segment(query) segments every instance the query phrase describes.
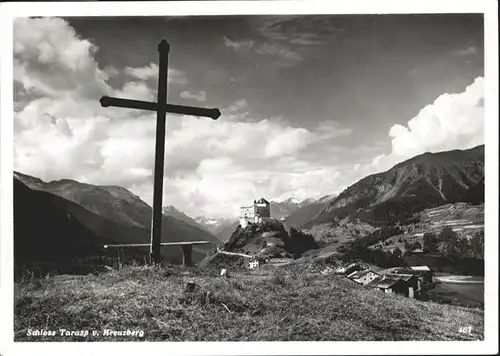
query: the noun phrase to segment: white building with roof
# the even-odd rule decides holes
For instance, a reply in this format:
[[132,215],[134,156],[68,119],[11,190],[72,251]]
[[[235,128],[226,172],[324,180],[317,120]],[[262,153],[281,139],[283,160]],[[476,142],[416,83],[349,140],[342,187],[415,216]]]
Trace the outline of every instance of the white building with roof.
[[362,285],[365,285],[371,282],[380,276],[379,274],[373,271],[369,270],[364,270],[360,271],[357,271],[352,273],[348,275],[348,278]]

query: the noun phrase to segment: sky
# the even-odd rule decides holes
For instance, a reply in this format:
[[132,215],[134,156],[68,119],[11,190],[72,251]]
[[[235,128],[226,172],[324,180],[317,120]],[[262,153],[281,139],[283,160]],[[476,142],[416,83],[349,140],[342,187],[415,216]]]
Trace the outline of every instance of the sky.
[[104,95],[141,100],[156,101],[158,66],[157,44],[163,37],[170,43],[168,103],[221,109],[222,115],[218,120],[167,114],[164,193],[164,206],[171,205],[191,216],[203,215],[214,218],[238,216],[239,207],[261,197],[271,200],[318,198],[328,194],[336,194],[367,175],[383,171],[404,160],[425,152],[470,148],[484,143],[484,36],[482,15],[395,15],[161,17],[19,18],[14,21],[14,170],[49,181],[67,178],[93,184],[123,186],[152,205],[156,113],[130,109],[100,107],[99,98]]

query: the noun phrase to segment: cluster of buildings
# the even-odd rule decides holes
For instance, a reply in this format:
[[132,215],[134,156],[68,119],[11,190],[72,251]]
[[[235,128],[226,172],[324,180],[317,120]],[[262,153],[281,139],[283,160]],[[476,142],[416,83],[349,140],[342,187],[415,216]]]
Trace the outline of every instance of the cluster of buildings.
[[346,267],[338,269],[337,273],[343,274],[348,278],[362,285],[372,288],[377,289],[389,294],[394,293],[404,295],[410,298],[416,298],[420,297],[423,291],[431,287],[433,282],[433,277],[432,270],[426,266],[398,267],[383,270],[375,271],[367,265],[362,263],[354,263]]

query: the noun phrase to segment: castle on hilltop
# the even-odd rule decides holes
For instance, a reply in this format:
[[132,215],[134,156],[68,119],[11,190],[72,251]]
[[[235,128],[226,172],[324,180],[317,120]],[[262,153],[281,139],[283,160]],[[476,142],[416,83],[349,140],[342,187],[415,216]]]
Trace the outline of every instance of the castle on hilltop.
[[270,219],[270,203],[266,199],[262,198],[258,200],[254,200],[253,205],[249,206],[244,206],[240,207],[240,225],[243,229],[250,223],[259,223],[267,219]]

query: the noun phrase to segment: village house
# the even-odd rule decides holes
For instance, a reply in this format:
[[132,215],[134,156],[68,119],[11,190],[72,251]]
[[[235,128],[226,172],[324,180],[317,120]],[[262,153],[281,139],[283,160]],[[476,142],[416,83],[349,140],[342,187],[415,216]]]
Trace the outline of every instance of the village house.
[[403,280],[399,278],[397,279],[386,278],[377,284],[377,288],[385,293],[389,294],[396,293],[394,294],[399,294],[407,296],[409,296],[409,290],[411,287]]
[[407,283],[409,287],[408,293],[408,297],[413,298],[417,297],[419,296],[422,289],[420,279],[416,276],[412,274],[387,274],[386,277],[396,279],[401,279]]
[[374,280],[380,276],[379,274],[373,271],[369,270],[360,270],[362,271],[357,271],[350,274],[347,277],[356,282],[360,284],[365,285],[369,283]]
[[348,276],[354,272],[361,271],[365,270],[366,268],[359,263],[355,262],[357,263],[353,263],[342,269],[342,273],[343,273]]
[[266,199],[262,198],[258,200],[254,200],[253,205],[249,206],[244,206],[240,207],[240,225],[243,229],[250,223],[259,223],[265,220],[270,218],[270,203]]
[[249,270],[253,270],[259,267],[259,260],[256,258],[251,258],[246,261],[246,266]]
[[381,275],[369,283],[368,282],[367,286],[384,292],[388,294],[398,294],[403,295],[407,297],[413,297],[413,289],[407,282],[400,278],[395,278],[389,277],[385,275]]
[[343,274],[348,278],[364,286],[380,290],[389,294],[393,293],[403,295],[410,298],[414,298],[419,297],[424,285],[432,280],[432,271],[426,266],[404,267],[395,267],[384,270],[378,270],[374,271],[368,264],[359,261],[344,267],[336,268],[335,273],[339,274]]
[[433,279],[432,275],[432,270],[427,266],[414,266],[412,267],[396,267],[387,269],[379,272],[380,274],[387,275],[395,275],[399,276],[404,275],[413,275],[417,277],[420,281],[420,288],[427,286],[432,285]]
[[346,267],[340,267],[334,270],[336,271],[333,271],[337,274],[341,275],[345,274],[346,270]]
[[[378,268],[377,266],[370,265],[362,261],[357,261],[352,263],[347,266],[340,267],[335,270],[335,273],[340,274],[344,274],[347,276],[354,272],[359,271],[369,270],[378,273],[378,271],[382,270],[382,268]],[[335,260],[342,256],[337,253],[333,253],[329,256],[335,256],[334,258]]]
[[423,285],[432,285],[433,281],[433,273],[431,269],[427,266],[411,266],[410,269],[411,269],[413,274],[418,276],[421,280]]

